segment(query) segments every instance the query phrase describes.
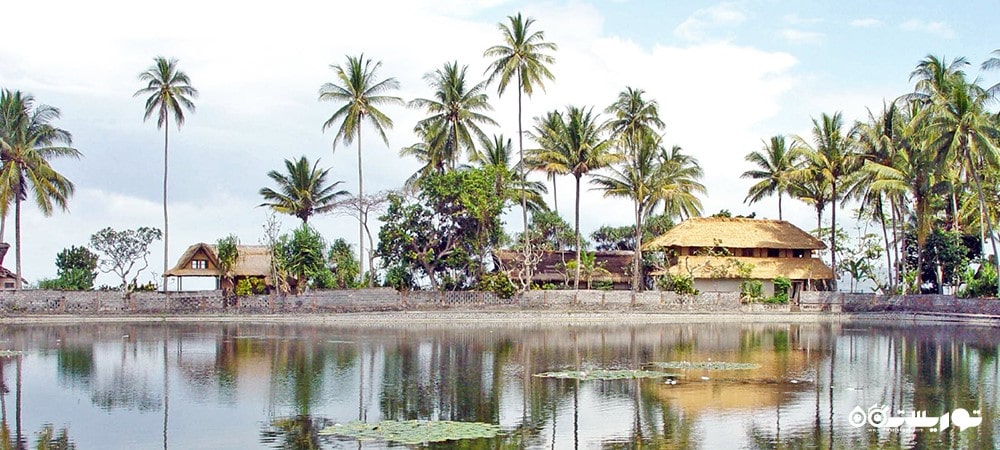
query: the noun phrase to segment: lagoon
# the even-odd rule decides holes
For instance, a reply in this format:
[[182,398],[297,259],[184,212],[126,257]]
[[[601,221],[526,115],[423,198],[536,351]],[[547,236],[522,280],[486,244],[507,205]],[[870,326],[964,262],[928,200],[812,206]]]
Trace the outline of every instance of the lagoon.
[[[233,322],[161,323],[11,324],[0,330],[0,350],[19,352],[0,357],[2,427],[10,432],[9,442],[33,447],[46,426],[80,448],[233,448],[407,448],[401,444],[319,434],[323,428],[358,420],[374,424],[381,420],[448,420],[499,424],[499,437],[434,444],[433,448],[673,448],[771,448],[776,446],[821,448],[987,448],[1000,446],[998,341],[1000,330],[954,325],[906,325],[866,322],[787,323],[547,324],[397,324],[376,322],[354,325]],[[962,408],[983,422],[963,429],[857,426],[851,420],[852,411],[885,405],[891,417],[922,413],[935,418]],[[540,378],[532,375],[556,370],[639,369],[670,371],[671,378],[609,380]],[[655,362],[690,362],[693,369],[657,369]],[[727,363],[741,363],[740,370],[727,370]]]

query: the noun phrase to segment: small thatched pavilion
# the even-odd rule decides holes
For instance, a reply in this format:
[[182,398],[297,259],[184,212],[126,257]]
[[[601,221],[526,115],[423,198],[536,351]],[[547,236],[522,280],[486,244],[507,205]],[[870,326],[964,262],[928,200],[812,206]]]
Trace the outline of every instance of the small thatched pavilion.
[[[826,244],[787,221],[743,218],[722,218],[713,217],[688,219],[645,245],[645,250],[666,251],[667,268],[658,274],[689,275],[694,279],[696,289],[708,292],[738,292],[740,284],[745,279],[763,280],[766,295],[774,295],[773,280],[781,275],[793,281],[790,297],[795,298],[800,291],[823,288],[834,278],[833,270],[814,255],[814,251],[826,249]],[[750,269],[747,277],[740,276],[738,268]]]
[[[216,281],[216,289],[227,288],[232,288],[232,286],[222,286],[222,273],[217,253],[217,246],[204,243],[200,243],[190,246],[180,257],[176,266],[168,271],[164,276],[171,277],[178,277],[178,290],[182,290],[182,281],[184,277],[214,277]],[[273,282],[270,278],[271,268],[271,254],[267,246],[259,246],[239,245],[237,249],[239,257],[233,270],[234,283],[244,278],[258,278],[264,280],[268,287],[273,286]]]

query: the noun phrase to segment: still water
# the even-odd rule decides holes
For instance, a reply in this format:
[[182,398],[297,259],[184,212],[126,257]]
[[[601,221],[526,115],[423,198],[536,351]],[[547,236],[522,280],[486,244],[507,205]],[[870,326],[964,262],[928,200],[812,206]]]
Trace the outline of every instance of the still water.
[[[50,448],[143,448],[204,449],[283,448],[406,448],[399,444],[322,436],[317,431],[336,422],[414,419],[472,421],[500,424],[504,433],[498,438],[434,444],[433,448],[909,448],[993,448],[999,445],[998,345],[1000,330],[953,326],[878,326],[862,324],[724,324],[452,326],[344,327],[262,324],[119,324],[11,325],[0,327],[0,349],[21,352],[0,357],[0,448],[36,448],[39,440],[50,441]],[[534,373],[573,369],[635,369],[666,361],[753,363],[761,366],[754,370],[677,370],[677,385],[658,379],[602,381],[536,378]],[[915,410],[933,418],[963,408],[983,422],[961,429],[856,426],[849,421],[853,409],[886,405],[891,416],[912,416]]]

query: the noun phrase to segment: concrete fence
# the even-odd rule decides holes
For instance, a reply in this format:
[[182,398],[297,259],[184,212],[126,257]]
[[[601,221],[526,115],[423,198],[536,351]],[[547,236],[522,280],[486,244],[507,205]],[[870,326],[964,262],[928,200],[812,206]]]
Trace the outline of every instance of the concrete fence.
[[666,292],[645,292],[585,290],[534,290],[510,299],[503,299],[490,292],[464,291],[433,292],[429,291],[410,291],[401,293],[389,288],[352,290],[319,290],[296,296],[256,296],[226,299],[220,291],[174,292],[167,294],[156,292],[136,292],[126,301],[119,292],[95,291],[56,291],[44,290],[0,291],[0,315],[56,314],[109,315],[120,314],[262,314],[351,312],[454,308],[531,309],[628,310],[666,312],[784,313],[797,311],[839,313],[906,312],[953,313],[1000,315],[1000,299],[960,299],[953,296],[935,295],[883,296],[869,294],[852,294],[828,292],[801,292],[798,305],[743,304],[738,293],[708,292],[692,296]]

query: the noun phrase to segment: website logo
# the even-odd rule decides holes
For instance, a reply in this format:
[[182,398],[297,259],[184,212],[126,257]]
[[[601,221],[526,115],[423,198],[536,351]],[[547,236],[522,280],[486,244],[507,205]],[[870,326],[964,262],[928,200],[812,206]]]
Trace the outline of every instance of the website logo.
[[899,410],[896,416],[890,414],[890,407],[876,404],[866,410],[857,405],[851,412],[848,418],[850,424],[858,429],[866,425],[876,428],[924,429],[934,432],[942,432],[952,427],[962,430],[979,426],[982,421],[979,410],[973,410],[974,417],[965,408],[959,408],[939,416],[928,416],[927,411],[911,411],[908,415],[904,410]]

